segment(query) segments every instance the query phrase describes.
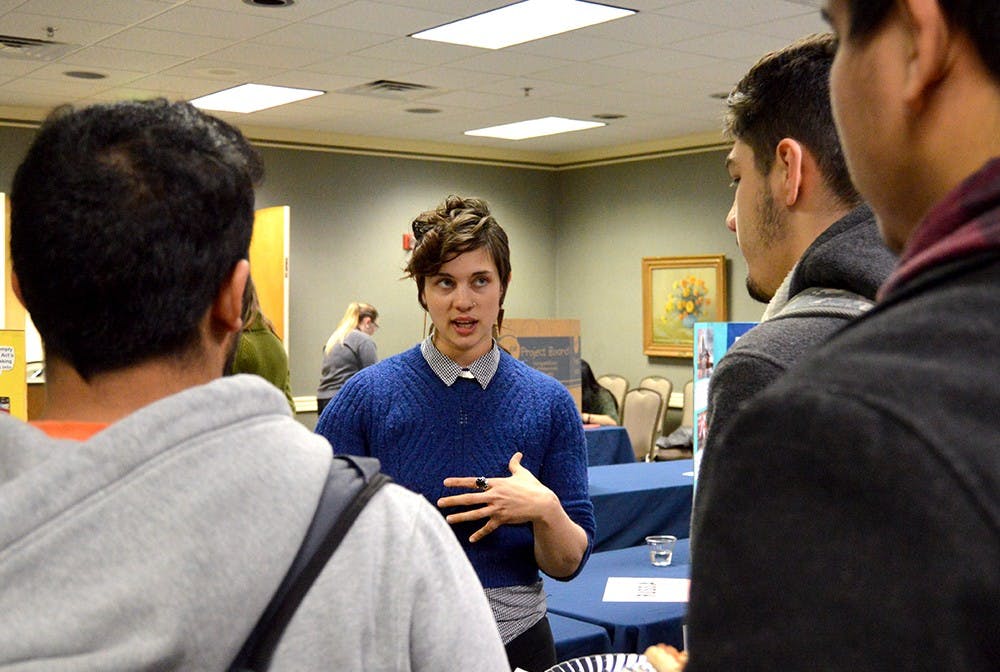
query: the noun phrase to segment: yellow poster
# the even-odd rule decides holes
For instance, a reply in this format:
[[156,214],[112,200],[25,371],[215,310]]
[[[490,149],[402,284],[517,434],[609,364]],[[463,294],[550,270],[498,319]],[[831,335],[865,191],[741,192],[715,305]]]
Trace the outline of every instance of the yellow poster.
[[0,412],[8,413],[23,420],[27,420],[27,390],[25,360],[25,338],[24,331],[2,329],[0,333]]

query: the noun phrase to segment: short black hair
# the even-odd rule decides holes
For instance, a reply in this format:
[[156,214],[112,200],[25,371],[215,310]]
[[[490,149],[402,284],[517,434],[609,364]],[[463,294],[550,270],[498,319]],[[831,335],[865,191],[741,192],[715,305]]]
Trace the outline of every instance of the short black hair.
[[161,99],[98,105],[77,110],[67,106],[55,109],[42,126],[15,174],[11,194],[11,257],[25,304],[41,336],[48,355],[66,360],[85,379],[160,356],[182,356],[197,342],[199,324],[236,262],[247,257],[253,224],[254,186],[264,173],[260,157],[236,128],[185,103],[173,103]]
[[784,137],[792,138],[806,147],[816,160],[827,185],[840,200],[851,206],[858,204],[861,199],[851,180],[833,119],[829,90],[829,76],[834,54],[835,41],[831,34],[809,36],[760,59],[737,84],[728,97],[725,130],[727,137],[741,140],[753,150],[756,168],[765,176],[769,173],[775,160],[775,148]]
[[[938,0],[938,4],[951,27],[955,28],[967,34],[973,42],[980,57],[991,73],[994,80],[1000,81],[1000,3],[995,0]],[[849,16],[848,38],[852,40],[863,41],[872,35],[883,23],[895,6],[894,0],[846,0]]]

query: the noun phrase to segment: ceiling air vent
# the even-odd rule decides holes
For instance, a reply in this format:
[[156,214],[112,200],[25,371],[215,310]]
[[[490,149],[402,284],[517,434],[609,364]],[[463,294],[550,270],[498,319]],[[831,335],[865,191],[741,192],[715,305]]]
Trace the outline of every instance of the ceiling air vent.
[[80,46],[47,40],[6,35],[0,35],[0,57],[29,60],[55,61]]
[[364,95],[399,100],[414,100],[434,90],[434,87],[413,83],[388,80],[377,80],[368,83],[340,90],[339,93],[358,95]]

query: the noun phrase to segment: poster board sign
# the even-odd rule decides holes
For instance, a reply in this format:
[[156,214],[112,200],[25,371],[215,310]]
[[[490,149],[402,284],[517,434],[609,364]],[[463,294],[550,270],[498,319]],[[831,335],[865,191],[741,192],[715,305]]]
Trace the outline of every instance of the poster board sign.
[[23,330],[0,329],[0,413],[6,413],[23,420],[27,420],[27,389],[25,359],[25,338]]
[[567,387],[580,410],[582,401],[580,363],[580,320],[562,319],[504,319],[498,344],[516,358],[532,367],[557,379]]
[[693,361],[694,387],[692,404],[694,475],[696,487],[701,455],[701,447],[707,435],[708,429],[707,414],[709,403],[709,387],[712,371],[718,362],[739,338],[758,324],[753,322],[699,322],[694,324],[694,346]]

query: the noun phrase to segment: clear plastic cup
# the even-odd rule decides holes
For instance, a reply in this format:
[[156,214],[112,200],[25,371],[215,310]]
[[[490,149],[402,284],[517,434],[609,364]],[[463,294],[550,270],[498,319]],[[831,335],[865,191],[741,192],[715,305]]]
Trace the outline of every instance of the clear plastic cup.
[[650,561],[653,566],[662,567],[671,565],[673,551],[677,538],[671,535],[652,535],[645,538],[647,544],[649,548],[650,557]]

